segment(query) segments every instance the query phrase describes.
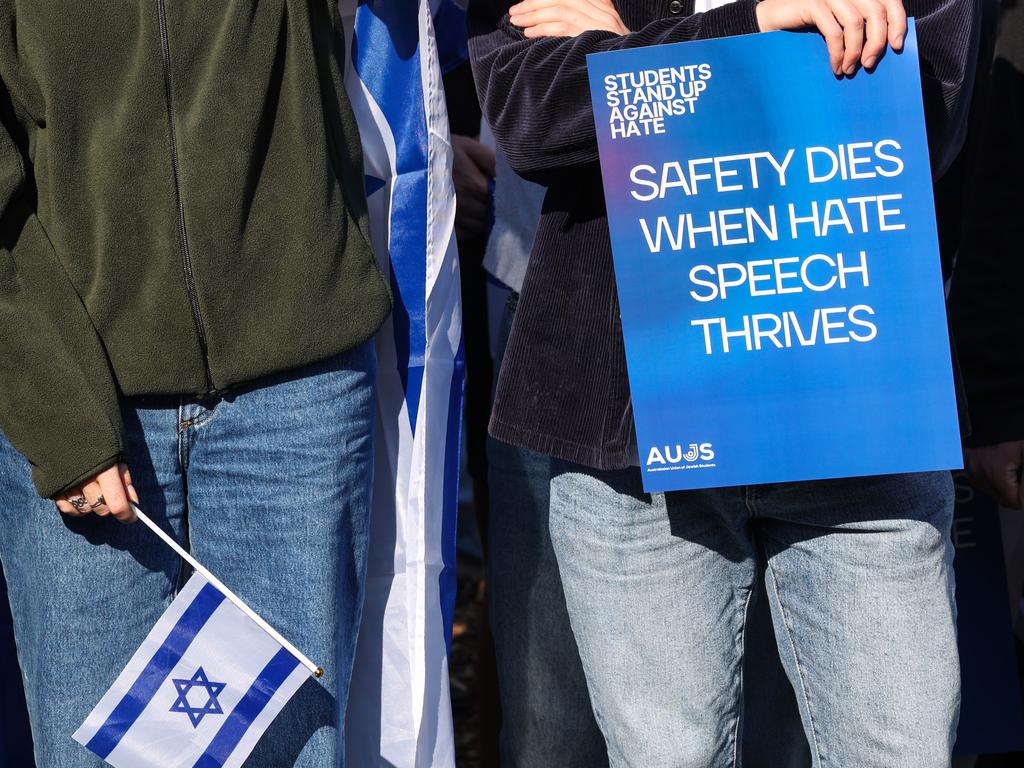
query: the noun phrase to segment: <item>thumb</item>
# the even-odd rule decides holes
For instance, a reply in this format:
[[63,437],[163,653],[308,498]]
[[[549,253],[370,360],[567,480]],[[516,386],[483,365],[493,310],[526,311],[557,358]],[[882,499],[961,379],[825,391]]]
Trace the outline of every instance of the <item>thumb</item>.
[[96,477],[110,513],[122,523],[135,522],[136,516],[129,504],[122,468],[122,464],[107,470]]
[[122,483],[127,493],[129,499],[136,504],[140,503],[138,494],[133,484],[133,483],[130,471],[126,464],[121,463],[118,467],[121,477]]

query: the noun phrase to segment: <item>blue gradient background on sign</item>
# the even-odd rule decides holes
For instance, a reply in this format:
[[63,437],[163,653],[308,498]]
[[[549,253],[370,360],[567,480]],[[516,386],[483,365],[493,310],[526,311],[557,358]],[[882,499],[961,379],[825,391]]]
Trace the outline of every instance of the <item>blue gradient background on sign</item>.
[[[957,468],[961,457],[914,29],[912,23],[903,54],[887,53],[875,71],[839,81],[831,73],[823,40],[815,34],[777,32],[591,55],[588,62],[641,462],[645,463],[650,447],[713,443],[715,468],[643,473],[646,490],[655,491]],[[843,253],[854,260],[866,250],[871,286],[753,298],[743,286],[723,301],[697,302],[690,297],[689,271],[694,265]],[[807,325],[815,308],[850,307],[862,302],[874,308],[878,334],[874,341],[748,351],[705,353],[703,329],[689,325],[692,319],[725,316],[735,329],[744,314],[796,312]],[[713,73],[692,114],[666,118],[666,134],[611,140],[603,77],[608,74],[698,63],[709,63]],[[672,189],[664,199],[641,203],[630,196],[629,170],[643,162],[660,169],[663,162],[768,151],[779,158],[796,148],[784,189],[763,172],[761,189],[718,193],[713,184],[695,198]],[[780,240],[713,248],[699,235],[697,249],[650,254],[637,220],[690,211],[699,222],[712,210],[752,206],[763,214],[769,204],[776,203]],[[903,231],[856,233],[834,228],[827,237],[789,237],[786,203],[806,212],[811,200],[900,193]],[[896,139],[906,168],[899,177],[809,184],[803,148]]]

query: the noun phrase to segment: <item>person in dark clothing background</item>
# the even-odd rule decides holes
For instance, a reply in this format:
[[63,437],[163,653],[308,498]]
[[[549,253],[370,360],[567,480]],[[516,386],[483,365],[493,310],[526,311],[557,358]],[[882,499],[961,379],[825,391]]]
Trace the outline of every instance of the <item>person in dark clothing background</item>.
[[950,311],[967,392],[971,429],[967,443],[966,464],[973,482],[1008,508],[1021,509],[1024,504],[1020,474],[1024,465],[1024,188],[1021,181],[1024,177],[1024,7],[1019,0],[1003,0],[987,96],[970,173],[962,235],[950,290]]
[[[970,162],[961,236],[950,287],[949,307],[966,389],[972,431],[966,441],[965,462],[970,482],[1012,511],[1024,508],[1022,473],[1024,466],[1024,186],[1020,183],[1024,175],[1024,4],[1019,0],[1003,0],[996,34],[994,54]],[[1019,519],[1003,516],[1004,546],[1016,540],[1018,546],[1007,546],[1006,553],[1022,687],[1024,677],[1024,557]],[[993,765],[1011,765],[1014,757],[1002,762],[993,757]]]

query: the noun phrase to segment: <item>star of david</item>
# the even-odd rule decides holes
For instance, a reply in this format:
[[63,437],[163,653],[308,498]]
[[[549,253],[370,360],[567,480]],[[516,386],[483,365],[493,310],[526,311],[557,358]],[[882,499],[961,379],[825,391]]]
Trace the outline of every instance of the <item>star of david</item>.
[[[182,712],[188,715],[194,727],[198,727],[202,719],[207,715],[223,715],[224,713],[216,697],[226,688],[226,683],[216,682],[211,682],[201,666],[190,679],[171,679],[179,695],[169,711],[174,712]],[[202,706],[194,706],[189,698],[189,692],[194,688],[203,688],[206,692],[207,701]]]

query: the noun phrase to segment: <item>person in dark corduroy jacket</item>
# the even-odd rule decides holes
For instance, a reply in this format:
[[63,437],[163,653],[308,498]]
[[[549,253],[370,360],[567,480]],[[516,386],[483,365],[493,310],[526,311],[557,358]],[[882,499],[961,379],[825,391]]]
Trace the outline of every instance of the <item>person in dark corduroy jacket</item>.
[[495,438],[555,456],[551,490],[551,533],[597,718],[607,741],[612,766],[733,766],[741,739],[742,665],[746,618],[759,568],[764,570],[778,646],[797,699],[815,765],[948,766],[956,727],[959,697],[950,538],[953,498],[949,473],[926,473],[647,495],[642,492],[586,66],[588,53],[779,29],[818,29],[829,49],[821,64],[846,77],[901,44],[905,13],[916,17],[933,172],[941,175],[962,143],[977,39],[977,11],[972,0],[907,0],[904,7],[874,0],[776,0],[703,3],[696,13],[693,0],[474,0],[470,6],[470,50],[483,111],[515,171],[548,187],[544,209],[499,381],[490,429]]
[[[391,309],[390,293],[368,241],[361,142],[344,87],[344,38],[335,2],[294,0],[152,0],[142,3],[72,3],[55,0],[2,0],[0,12],[0,559],[6,577],[38,766],[52,768],[103,765],[70,737],[144,639],[186,577],[179,558],[143,525],[120,525],[134,517],[130,498],[327,672],[322,685],[301,690],[252,760],[258,765],[334,766],[341,760],[341,733],[364,586],[371,475],[375,356],[372,337]],[[156,699],[173,694],[170,672],[157,664]],[[210,681],[224,680],[225,670],[209,669]]]

